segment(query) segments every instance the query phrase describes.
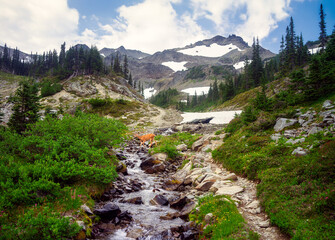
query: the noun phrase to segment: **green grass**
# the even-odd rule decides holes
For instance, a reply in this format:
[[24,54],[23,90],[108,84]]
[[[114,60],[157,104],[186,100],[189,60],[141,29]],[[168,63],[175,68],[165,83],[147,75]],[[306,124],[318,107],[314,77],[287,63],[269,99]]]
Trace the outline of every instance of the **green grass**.
[[169,158],[173,160],[174,159],[180,155],[180,154],[175,147],[181,144],[186,144],[188,148],[191,148],[192,144],[199,138],[199,135],[193,135],[189,133],[185,132],[180,132],[182,133],[176,133],[169,136],[162,136],[160,135],[155,137],[155,139],[158,143],[157,146],[153,147],[150,151],[152,153],[167,153]]
[[[237,239],[246,239],[255,240],[259,239],[258,235],[248,228],[245,221],[241,215],[238,211],[233,201],[228,198],[229,197],[208,195],[204,197],[200,198],[197,206],[190,215],[190,220],[195,222],[199,226],[201,230],[200,239],[224,240]],[[210,213],[214,214],[210,222],[205,223],[205,216]]]
[[4,71],[0,71],[0,81],[6,80],[7,81],[12,81],[19,82],[25,80],[23,79],[27,79],[27,77],[23,76],[16,75],[3,72]]
[[[140,109],[145,107],[138,102],[125,100],[121,99],[101,98],[93,98],[88,100],[84,100],[84,103],[91,105],[91,108],[88,108],[88,112],[97,114],[101,116],[106,116],[108,115],[115,118],[120,118],[120,117],[129,115],[129,120],[128,118],[120,119],[123,123],[127,124],[139,119],[139,118],[143,117],[143,114],[138,112],[139,108]],[[130,115],[128,114],[132,112],[136,112]]]
[[[335,206],[335,136],[324,136],[322,132],[308,137],[305,142],[294,145],[287,144],[282,140],[276,143],[270,139],[270,135],[274,133],[272,128],[260,127],[259,118],[272,122],[278,116],[290,115],[291,109],[285,109],[281,112],[276,112],[257,115],[257,119],[254,123],[243,124],[241,119],[235,119],[228,125],[227,130],[231,130],[232,135],[226,138],[224,144],[212,152],[214,160],[229,170],[260,182],[258,186],[258,195],[273,224],[279,226],[282,231],[288,234],[294,239],[334,239],[335,233],[335,222],[334,218]],[[306,149],[313,144],[313,146],[308,155],[297,157],[291,154],[293,150],[299,146]],[[322,101],[314,106],[320,107]]]

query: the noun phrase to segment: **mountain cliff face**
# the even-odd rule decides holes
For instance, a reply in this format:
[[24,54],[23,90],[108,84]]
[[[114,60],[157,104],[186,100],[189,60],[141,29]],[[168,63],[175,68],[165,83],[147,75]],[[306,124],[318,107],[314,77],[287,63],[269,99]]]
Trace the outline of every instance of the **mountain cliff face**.
[[[139,51],[131,50],[127,50],[123,47],[116,49],[108,49],[104,48],[100,52],[105,58],[105,63],[110,64],[112,57],[115,57],[117,53],[122,56],[128,55],[129,66],[132,76],[135,81],[140,81],[145,87],[153,87],[157,90],[163,90],[169,87],[180,89],[188,87],[194,87],[209,86],[210,79],[216,78],[220,79],[224,79],[224,74],[218,74],[212,71],[213,66],[221,68],[221,72],[229,74],[240,71],[246,58],[252,59],[252,49],[240,36],[232,35],[228,37],[216,36],[210,39],[206,39],[186,46],[182,48],[169,49],[161,52],[157,52],[151,55],[143,53]],[[261,47],[260,54],[263,60],[275,56],[275,54]],[[198,76],[202,76],[198,78],[191,77],[188,77],[195,69],[204,73]]]
[[[176,88],[180,90],[190,87],[198,87],[209,86],[213,79],[224,80],[226,75],[241,71],[242,67],[243,69],[245,58],[252,59],[252,48],[240,37],[235,35],[231,35],[227,37],[217,36],[194,43],[181,48],[168,49],[161,52],[157,52],[151,55],[137,50],[132,50],[126,49],[122,46],[116,49],[108,48],[104,48],[99,51],[106,65],[110,66],[112,59],[119,55],[122,64],[125,55],[127,55],[129,68],[134,81],[139,82],[146,88],[152,87],[158,91],[163,90],[169,87]],[[263,60],[275,56],[275,54],[261,47],[260,48],[260,55]],[[20,58],[27,62],[32,61],[31,56],[20,51]],[[84,44],[79,44],[74,47],[80,47],[86,50],[90,48]],[[10,56],[14,49],[9,49]],[[0,47],[0,53],[3,52],[3,47]]]

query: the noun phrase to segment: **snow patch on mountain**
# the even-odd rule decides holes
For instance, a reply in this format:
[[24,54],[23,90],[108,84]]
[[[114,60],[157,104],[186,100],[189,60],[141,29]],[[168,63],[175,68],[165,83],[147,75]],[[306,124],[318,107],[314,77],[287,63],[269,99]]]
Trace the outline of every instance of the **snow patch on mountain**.
[[193,88],[189,88],[181,90],[181,92],[184,92],[192,96],[196,94],[195,93],[196,91],[197,96],[204,94],[208,94],[209,88],[211,87],[197,87]]
[[310,54],[315,54],[320,52],[322,48],[321,47],[317,47],[317,48],[308,49],[308,50]]
[[243,51],[235,45],[231,43],[227,45],[221,46],[223,45],[219,45],[216,43],[214,43],[209,46],[204,46],[204,45],[177,51],[184,54],[194,56],[214,57],[219,57],[224,55],[228,53],[233,50],[237,49],[239,51]]
[[187,62],[188,61],[177,62],[171,61],[167,61],[169,62],[164,62],[161,64],[170,68],[174,71],[176,71],[174,72],[186,70],[188,69],[184,66]]
[[[245,61],[241,61],[237,63],[236,63],[233,65],[236,70],[239,69],[243,68],[244,66],[245,68]],[[249,65],[252,61],[253,60],[248,60]]]
[[144,98],[147,99],[153,96],[153,95],[158,91],[153,88],[147,88],[145,89],[144,90]]

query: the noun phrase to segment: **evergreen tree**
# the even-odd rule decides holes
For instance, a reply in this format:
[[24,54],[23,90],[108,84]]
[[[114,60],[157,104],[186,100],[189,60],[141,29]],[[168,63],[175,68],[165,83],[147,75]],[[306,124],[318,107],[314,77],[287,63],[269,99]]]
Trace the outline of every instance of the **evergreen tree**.
[[119,53],[117,53],[114,60],[113,71],[117,74],[118,74],[122,73],[122,69],[120,64],[120,60]]
[[285,53],[285,46],[284,37],[282,34],[282,39],[280,44],[279,57],[279,67],[282,72],[284,71],[284,66],[286,54]]
[[326,25],[325,20],[325,15],[323,10],[323,6],[321,3],[320,8],[320,20],[319,24],[320,28],[320,33],[319,37],[320,43],[320,47],[323,49],[320,51],[323,51],[326,45],[327,41]]
[[198,103],[198,99],[196,91],[195,92],[195,93],[192,98],[192,107],[196,106]]
[[129,72],[128,65],[128,59],[126,54],[124,57],[123,70],[124,78],[127,79],[128,79],[129,75],[128,77]]
[[213,85],[213,94],[212,92],[213,96],[213,101],[215,102],[219,100],[219,91],[218,86],[216,78]]
[[250,65],[250,69],[253,82],[253,86],[255,86],[255,87],[260,85],[262,74],[263,76],[263,64],[260,55],[260,49],[259,42],[258,37],[256,43],[254,38],[253,45],[253,49],[252,62]]
[[39,117],[38,113],[40,105],[38,101],[39,99],[37,94],[38,90],[36,83],[31,85],[28,81],[24,81],[20,82],[19,86],[12,101],[14,104],[13,109],[13,113],[8,123],[9,127],[19,133],[23,133],[26,129],[28,124],[35,123]]
[[59,57],[59,64],[62,68],[64,67],[66,54],[65,49],[65,43],[66,45],[65,41],[61,46],[61,49]]
[[133,82],[131,72],[129,75],[129,80],[128,81],[129,85],[133,87]]
[[213,88],[211,83],[210,82],[210,86],[207,96],[208,102],[211,102],[209,103],[213,102]]
[[335,25],[331,36],[330,35],[330,39],[329,42],[325,51],[325,57],[326,61],[335,61]]
[[294,27],[293,17],[290,18],[290,23],[286,30],[285,45],[286,43],[285,50],[285,63],[286,69],[284,70],[288,71],[292,70],[295,66],[296,60],[296,37]]
[[5,44],[3,52],[3,68],[6,70],[8,70],[10,65],[10,57],[9,50],[6,44]]

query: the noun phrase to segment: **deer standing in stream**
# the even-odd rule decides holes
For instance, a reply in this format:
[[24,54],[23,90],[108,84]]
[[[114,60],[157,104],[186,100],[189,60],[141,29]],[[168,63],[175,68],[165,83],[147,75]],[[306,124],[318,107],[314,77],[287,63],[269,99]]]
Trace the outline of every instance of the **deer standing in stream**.
[[150,140],[149,148],[151,147],[154,142],[157,146],[157,143],[154,138],[157,135],[150,133],[152,134],[148,134],[140,136],[141,135],[135,134],[134,136],[138,138],[138,140],[139,138],[141,142],[140,145],[141,146],[146,142],[149,140]]

